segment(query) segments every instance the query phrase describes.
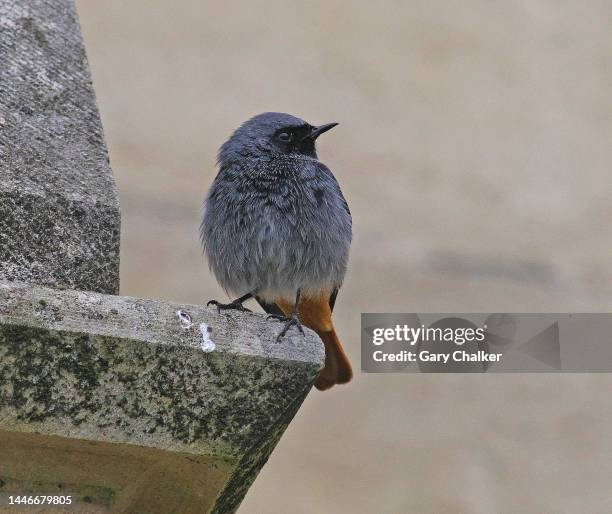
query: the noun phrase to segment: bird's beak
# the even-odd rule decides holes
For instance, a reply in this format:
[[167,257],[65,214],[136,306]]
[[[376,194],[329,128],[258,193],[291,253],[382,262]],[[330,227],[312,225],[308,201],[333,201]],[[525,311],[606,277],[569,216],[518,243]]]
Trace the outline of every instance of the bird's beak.
[[314,141],[319,136],[325,132],[327,132],[339,124],[337,123],[329,123],[327,124],[321,125],[317,127],[313,127],[311,131],[308,135],[303,138],[305,139],[310,139]]

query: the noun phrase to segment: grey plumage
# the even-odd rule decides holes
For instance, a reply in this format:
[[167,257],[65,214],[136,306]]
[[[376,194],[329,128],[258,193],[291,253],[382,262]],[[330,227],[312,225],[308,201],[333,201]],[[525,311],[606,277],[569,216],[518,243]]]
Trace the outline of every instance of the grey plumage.
[[[206,197],[201,232],[201,241],[211,269],[225,291],[238,295],[254,292],[262,299],[272,302],[278,297],[293,300],[298,289],[305,295],[319,295],[323,290],[331,293],[341,286],[346,270],[352,234],[350,213],[337,181],[329,169],[318,160],[314,144],[317,135],[313,126],[296,117],[279,113],[264,113],[245,122],[220,149],[218,160],[219,171]],[[292,138],[289,142],[283,141],[287,134]],[[327,130],[331,125],[319,130]]]

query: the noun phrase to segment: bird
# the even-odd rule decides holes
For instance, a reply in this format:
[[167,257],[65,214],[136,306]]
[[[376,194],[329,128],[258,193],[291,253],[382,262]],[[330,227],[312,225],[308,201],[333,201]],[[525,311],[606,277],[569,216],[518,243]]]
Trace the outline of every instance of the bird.
[[200,239],[210,268],[222,288],[236,299],[226,304],[213,300],[207,302],[220,310],[233,309],[248,311],[242,304],[253,297],[268,315],[267,319],[284,323],[277,337],[279,342],[292,327],[303,334],[302,324],[316,332],[325,345],[325,362],[314,383],[317,389],[326,390],[335,385],[349,382],[353,375],[350,362],[339,340],[332,322],[332,313],[347,270],[352,234],[352,216],[335,176],[318,158],[315,143],[318,137],[339,124],[331,123],[315,126],[295,116],[283,113],[267,112],[254,116],[240,125],[220,148],[217,161],[219,170],[204,200]]

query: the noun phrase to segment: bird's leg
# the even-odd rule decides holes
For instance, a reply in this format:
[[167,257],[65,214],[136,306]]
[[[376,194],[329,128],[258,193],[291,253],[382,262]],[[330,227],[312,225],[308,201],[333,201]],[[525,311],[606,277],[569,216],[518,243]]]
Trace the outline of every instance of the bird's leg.
[[244,295],[227,304],[223,304],[215,300],[211,300],[207,302],[207,306],[210,305],[216,305],[218,312],[222,310],[237,310],[247,312],[252,312],[251,310],[243,306],[242,304],[249,299],[253,297],[253,293],[248,293]]
[[303,327],[300,322],[298,314],[299,308],[299,303],[301,291],[302,290],[298,289],[296,294],[296,298],[294,308],[291,316],[286,316],[278,315],[274,314],[267,316],[267,319],[275,319],[285,323],[283,328],[277,338],[278,343],[285,335],[291,326],[296,326],[299,330],[302,335],[304,335]]

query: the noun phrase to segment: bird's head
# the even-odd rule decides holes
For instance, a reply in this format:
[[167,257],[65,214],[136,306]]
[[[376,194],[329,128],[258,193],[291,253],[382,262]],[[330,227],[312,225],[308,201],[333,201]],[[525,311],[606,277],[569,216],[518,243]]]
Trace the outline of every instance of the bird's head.
[[272,157],[282,155],[302,155],[316,158],[315,140],[320,135],[336,126],[338,123],[331,123],[318,126],[314,126],[298,118],[288,114],[268,112],[255,116],[241,125],[221,148],[219,152],[219,163],[221,164],[245,158],[253,158]]

